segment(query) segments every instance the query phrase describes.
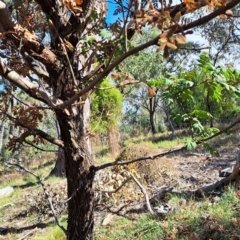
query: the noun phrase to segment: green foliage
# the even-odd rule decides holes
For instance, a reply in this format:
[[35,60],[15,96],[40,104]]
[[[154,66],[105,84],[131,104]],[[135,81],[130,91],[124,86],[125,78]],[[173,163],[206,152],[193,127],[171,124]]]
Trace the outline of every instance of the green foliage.
[[114,89],[114,85],[110,83],[108,79],[105,79],[100,85],[101,89],[97,89],[92,96],[92,107],[91,120],[90,127],[91,125],[91,130],[95,131],[99,133],[106,133],[110,127],[115,126],[116,126],[119,120],[122,113],[122,105],[123,97],[119,90],[115,88]]
[[197,147],[196,141],[195,143],[192,139],[187,139],[185,143],[186,145],[187,150],[189,150],[189,151]]
[[[53,240],[65,240],[66,238],[66,236],[63,231],[59,227],[55,225],[52,225],[45,230],[46,231],[41,232],[41,234],[38,234],[31,239],[36,240],[46,240],[44,239]],[[66,227],[67,225],[67,221],[60,222],[64,225],[62,226]]]
[[165,82],[166,87],[164,92],[163,97],[174,103],[171,107],[171,111],[174,116],[177,124],[179,124],[179,117],[175,117],[177,115],[181,115],[183,120],[186,121],[186,117],[192,117],[201,118],[202,124],[206,124],[211,118],[215,120],[229,118],[230,121],[235,117],[239,107],[236,105],[236,101],[239,97],[239,73],[236,69],[223,67],[214,67],[209,57],[206,52],[203,52],[198,60],[198,65],[189,71],[183,72],[176,76],[171,75],[151,83],[156,85],[159,83],[162,87],[162,82]]
[[203,147],[209,151],[213,156],[215,156],[219,157],[220,155],[218,151],[209,145],[209,143],[205,142],[203,143]]

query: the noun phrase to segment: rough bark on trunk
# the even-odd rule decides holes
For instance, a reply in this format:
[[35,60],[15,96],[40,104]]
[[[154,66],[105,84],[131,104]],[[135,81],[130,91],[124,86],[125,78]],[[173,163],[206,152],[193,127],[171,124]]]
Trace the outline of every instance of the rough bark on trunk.
[[88,125],[90,110],[90,104],[88,99],[81,105],[72,106],[70,110],[70,116],[62,111],[56,111],[61,133],[61,137],[65,144],[64,151],[66,166],[66,174],[68,186],[68,198],[70,198],[68,205],[68,228],[67,230],[68,234],[67,238],[72,240],[79,239],[85,239],[83,240],[93,239],[93,227],[94,223],[93,218],[93,204],[94,196],[93,187],[94,171],[92,166],[91,168],[92,159],[88,135]]
[[156,130],[154,121],[155,107],[155,98],[150,98],[149,101],[150,107],[149,114],[150,120],[151,130],[153,134],[156,134]]
[[[64,154],[63,149],[59,147],[58,150],[56,162],[54,167],[49,175],[49,176],[53,175],[59,177],[65,177],[66,175],[65,158]],[[56,130],[57,130],[58,138],[59,140],[61,137],[61,135],[59,125],[57,121],[58,120],[55,120]]]
[[115,158],[119,152],[120,150],[119,140],[118,136],[119,132],[117,128],[115,127],[111,127],[108,131],[108,137],[109,151],[113,158]]
[[0,127],[0,154],[2,154],[3,139],[4,131],[4,123],[5,125],[4,121],[2,121]]
[[50,176],[54,175],[54,176],[58,177],[62,177],[66,176],[66,174],[65,159],[63,149],[59,147],[58,151],[57,156],[56,162],[54,167],[49,175]]
[[171,132],[171,134],[169,136],[170,139],[173,139],[174,135],[174,127],[170,118],[169,113],[169,107],[168,105],[165,109],[164,107],[164,110],[167,120],[168,121]]

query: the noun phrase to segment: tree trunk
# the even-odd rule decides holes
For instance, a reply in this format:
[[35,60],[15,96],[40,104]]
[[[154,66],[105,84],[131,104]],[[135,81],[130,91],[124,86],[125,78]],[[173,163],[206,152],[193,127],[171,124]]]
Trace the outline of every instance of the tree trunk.
[[[56,162],[54,167],[49,175],[50,176],[54,175],[55,176],[60,177],[64,177],[66,176],[66,172],[65,159],[63,149],[59,147],[58,150]],[[58,136],[58,139],[61,139],[61,135],[59,125],[57,120],[55,120],[56,128]]]
[[2,121],[0,127],[0,154],[1,156],[3,152],[2,151],[3,142],[4,128],[5,123],[6,122]]
[[154,121],[155,105],[155,98],[151,98],[149,99],[150,109],[149,114],[150,120],[151,130],[153,134],[156,134],[156,130]]
[[56,162],[54,167],[49,175],[49,176],[64,177],[66,176],[66,174],[65,159],[63,149],[59,147],[58,151],[57,156]]
[[170,139],[173,139],[174,135],[174,127],[170,118],[169,113],[169,106],[168,106],[164,108],[163,107],[167,120],[168,121],[171,132],[171,134],[169,136]]
[[90,103],[89,99],[86,99],[84,104],[79,104],[68,108],[70,113],[70,117],[63,111],[57,111],[56,113],[61,133],[61,137],[64,142],[64,152],[66,164],[66,174],[68,186],[68,198],[71,198],[68,202],[68,226],[67,231],[68,235],[67,239],[75,240],[80,239],[88,240],[89,239],[93,239],[93,228],[94,224],[93,213],[94,194],[93,189],[93,181],[95,173],[93,167],[91,167],[92,159],[88,134],[88,129],[90,110]]
[[111,127],[108,131],[108,139],[109,151],[113,158],[115,158],[118,154],[120,150],[119,139],[118,134],[119,136],[119,129],[118,131],[117,127]]

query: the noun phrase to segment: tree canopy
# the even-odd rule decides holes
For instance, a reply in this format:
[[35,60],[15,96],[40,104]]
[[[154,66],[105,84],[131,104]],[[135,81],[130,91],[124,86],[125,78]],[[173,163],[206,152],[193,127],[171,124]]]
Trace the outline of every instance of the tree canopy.
[[[150,47],[154,46],[166,59],[186,48],[188,52],[192,49],[186,45],[189,35],[193,34],[196,28],[201,26],[204,31],[206,22],[214,21],[218,17],[227,24],[235,17],[240,0],[185,0],[174,5],[172,1],[130,0],[124,1],[118,0],[114,1],[116,21],[110,25],[106,20],[108,12],[109,2],[96,0],[13,0],[11,1],[0,1],[0,75],[7,94],[2,100],[5,104],[1,105],[1,119],[10,121],[18,133],[11,136],[8,147],[11,151],[20,150],[23,143],[31,137],[33,146],[47,142],[63,148],[66,164],[66,175],[68,186],[68,227],[64,229],[56,217],[56,221],[66,234],[68,239],[93,239],[93,219],[94,199],[93,180],[96,172],[111,166],[131,163],[131,161],[115,161],[98,166],[94,166],[90,143],[89,124],[91,113],[91,96],[95,90],[108,85],[104,80],[110,73],[120,74],[123,61],[133,55]],[[237,93],[238,89],[223,79],[228,76],[229,81],[235,81],[234,70],[214,67],[206,57],[199,62],[206,67],[206,71],[210,71],[210,76],[213,80],[210,86],[208,80],[204,83],[210,97],[218,101],[223,90]],[[172,94],[178,95],[183,104],[187,104],[194,82],[182,77],[179,81],[169,78],[174,84],[168,84],[168,97]],[[8,96],[14,97],[19,89],[40,102],[27,104],[20,101],[10,113],[6,101]],[[46,131],[42,125],[44,119],[48,111],[52,111],[59,125],[61,136],[57,137]],[[131,40],[134,34],[143,34],[148,35],[148,31],[143,32],[142,28],[147,25],[160,31],[156,36],[134,45]],[[199,115],[210,116],[204,112],[200,112],[195,110],[184,116],[186,121],[193,122],[193,126],[201,128],[195,117]],[[104,92],[97,92],[93,98],[101,98],[100,103],[94,106],[100,115],[101,108],[105,109],[104,102],[107,98],[102,98]],[[131,84],[133,79],[126,78],[115,85],[118,87]],[[118,104],[121,97],[113,91],[112,95]],[[231,27],[236,39],[238,29],[236,24]],[[153,84],[148,84],[148,90],[153,98]],[[213,31],[214,27],[209,24],[207,32]],[[216,133],[210,131],[208,138],[214,137]],[[136,65],[142,65],[140,60]],[[111,117],[105,121],[112,121]],[[197,50],[193,46],[192,51]],[[203,141],[197,140],[196,143]]]

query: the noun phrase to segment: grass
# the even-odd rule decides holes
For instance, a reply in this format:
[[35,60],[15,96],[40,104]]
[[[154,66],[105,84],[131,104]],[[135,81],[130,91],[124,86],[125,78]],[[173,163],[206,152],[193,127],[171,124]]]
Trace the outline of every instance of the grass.
[[99,240],[108,239],[108,240],[123,239],[129,240],[132,239],[158,239],[158,237],[162,236],[162,230],[160,227],[160,223],[155,220],[150,218],[148,214],[144,214],[136,221],[130,220],[127,218],[120,218],[114,222],[115,223],[106,227],[97,227],[95,231],[95,239]]
[[[65,240],[66,238],[66,237],[64,233],[59,227],[54,224],[41,231],[41,233],[37,233],[33,238],[30,239],[34,240]],[[61,221],[62,225],[66,228],[67,224],[66,219],[65,221]]]
[[11,202],[15,202],[22,199],[23,190],[19,189],[15,189],[14,192],[9,195],[5,197],[1,197],[0,200],[0,206],[4,205]]
[[[224,240],[229,239],[232,237],[240,237],[239,221],[240,215],[240,210],[236,207],[239,203],[240,191],[236,190],[232,187],[228,187],[221,197],[218,201],[214,201],[208,198],[206,198],[201,201],[197,201],[192,199],[180,207],[176,213],[175,212],[168,214],[162,219],[152,218],[149,214],[144,214],[138,221],[133,221],[126,218],[121,218],[113,222],[108,226],[105,227],[101,226],[97,227],[95,234],[95,238],[98,240],[104,239],[108,240],[121,239],[140,239],[144,240],[151,239],[172,239],[176,240],[193,239],[209,239]],[[175,196],[170,196],[171,202],[178,203],[183,200]]]
[[[155,239],[159,240],[164,239],[184,240],[190,239],[194,240],[199,239],[206,239],[221,240],[230,239],[234,236],[240,238],[240,231],[239,227],[240,221],[240,208],[238,208],[240,197],[240,192],[232,187],[228,187],[218,201],[207,198],[198,201],[194,199],[189,199],[182,204],[176,211],[168,214],[160,219],[156,219],[146,213],[130,214],[124,217],[115,217],[108,226],[95,226],[95,239],[100,240],[104,239],[109,240],[121,239],[128,240],[140,239],[144,240]],[[157,135],[153,137],[130,139],[127,144],[129,145],[130,141],[137,144],[143,142],[150,148],[171,148],[184,143],[186,136],[182,134],[178,134],[172,141],[168,140],[168,135]],[[26,202],[12,206],[0,210],[0,225],[5,226],[11,224],[15,227],[16,221],[24,220],[30,225],[32,224],[33,214],[25,217],[21,217],[11,222],[11,217],[25,209]],[[19,186],[24,185],[30,182],[35,183],[36,179],[32,175],[13,172],[5,176],[0,175],[0,189],[7,186]],[[52,224],[41,230],[38,229],[30,239],[37,240],[62,240],[66,238],[61,229],[55,224]],[[25,189],[15,188],[15,192],[6,197],[0,199],[0,206],[12,202],[25,199],[23,197],[30,189],[29,187]],[[30,166],[30,169],[34,169],[34,172],[40,175],[42,179],[46,178],[53,167],[53,164],[44,164],[41,170],[37,162]],[[221,146],[230,145],[237,140],[231,135],[227,135],[216,140],[215,144]],[[179,206],[183,199],[175,195],[169,195],[168,199],[173,204]],[[106,148],[99,148],[97,152],[103,154],[103,162],[109,162],[108,154],[104,154]],[[50,177],[45,182],[46,184],[59,181],[58,177]],[[9,234],[7,239],[19,239],[19,234]],[[38,186],[40,191],[42,191],[38,184],[30,188],[35,190]],[[61,220],[65,228],[67,224],[66,219]]]
[[164,133],[156,134],[153,136],[152,135],[148,137],[144,136],[145,137],[141,136],[136,138],[131,138],[125,141],[123,145],[126,146],[127,146],[132,143],[138,144],[139,143],[143,143],[143,142],[149,145],[149,147],[156,148],[172,148],[178,146],[179,144],[183,144],[186,140],[187,139],[186,134],[183,134],[182,131],[176,131],[175,137],[171,140],[169,138],[168,134]]

